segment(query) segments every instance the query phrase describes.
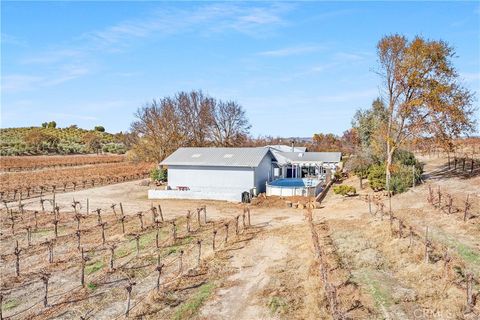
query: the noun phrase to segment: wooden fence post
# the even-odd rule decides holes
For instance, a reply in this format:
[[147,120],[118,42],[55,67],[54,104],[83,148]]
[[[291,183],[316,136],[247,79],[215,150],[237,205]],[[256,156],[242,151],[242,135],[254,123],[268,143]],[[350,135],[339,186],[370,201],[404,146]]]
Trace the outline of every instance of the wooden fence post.
[[203,205],[202,210],[203,208],[204,216],[204,221],[206,225],[207,223],[207,214],[206,205]]
[[115,211],[116,204],[113,204],[110,206],[113,212],[115,217],[116,217],[117,213],[116,215],[116,209]]
[[123,216],[118,220],[120,220],[122,227],[122,233],[125,234],[125,228],[124,224],[125,216]]
[[120,208],[121,216],[124,216],[124,212],[122,203],[120,202],[119,204]]
[[89,200],[87,197],[86,202],[86,213],[88,216],[89,212]]
[[160,217],[162,222],[164,222],[163,212],[162,211],[161,206],[162,205],[158,204],[158,209]]

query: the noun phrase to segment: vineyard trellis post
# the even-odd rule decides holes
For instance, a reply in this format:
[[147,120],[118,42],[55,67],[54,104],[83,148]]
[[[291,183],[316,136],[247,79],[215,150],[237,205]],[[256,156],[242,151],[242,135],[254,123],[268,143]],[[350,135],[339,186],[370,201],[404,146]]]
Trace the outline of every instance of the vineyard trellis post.
[[226,245],[228,241],[228,236],[229,224],[227,223],[224,224],[225,230],[225,236],[224,241]]
[[115,252],[116,246],[115,244],[112,244],[109,249],[110,249],[111,256],[110,257],[110,271],[113,272],[115,270],[114,267]]
[[127,305],[125,313],[125,317],[127,317],[128,318],[130,310],[131,298],[131,294],[133,287],[135,284],[135,282],[130,282],[130,280],[127,286],[126,285],[127,297]]
[[464,221],[467,221],[469,217],[468,214],[468,210],[470,209],[471,205],[471,203],[469,201],[469,194],[467,194],[467,198],[466,198],[464,211],[463,218]]
[[139,217],[140,227],[143,232],[144,228],[143,219],[143,214],[142,212],[138,212],[137,215],[138,219]]
[[38,216],[37,218],[38,211],[35,210],[34,213],[35,226],[35,230],[38,230]]
[[44,273],[41,277],[42,280],[44,284],[44,297],[43,301],[44,303],[44,307],[48,307],[48,289],[49,279],[50,275],[46,273]]
[[124,221],[126,217],[122,215],[123,216],[119,219],[121,223],[122,227],[122,233],[125,234],[125,228]]
[[140,239],[141,235],[140,234],[136,234],[134,237],[134,238],[136,242],[136,254],[139,255],[140,251]]
[[161,264],[159,263],[156,268],[157,273],[158,271],[157,282],[156,289],[158,293],[160,290],[160,283],[162,270],[164,266],[164,264]]
[[428,264],[430,259],[429,253],[430,255],[430,242],[428,238],[428,230],[429,230],[428,226],[426,226],[425,233],[425,253],[424,251],[425,263]]
[[178,271],[181,276],[183,269],[183,260],[184,250],[180,250],[179,255],[179,271]]
[[201,225],[200,212],[201,214],[201,208],[197,208],[197,221],[199,229],[200,229]]
[[216,238],[217,230],[214,229],[213,231],[213,235],[212,246],[213,251],[215,251],[216,247],[215,249],[215,242]]
[[77,238],[77,249],[80,250],[81,244],[81,231],[79,230],[78,229],[75,233],[75,234]]
[[197,267],[200,268],[201,258],[201,252],[202,242],[201,240],[197,240],[198,252]]
[[16,258],[15,263],[15,268],[16,276],[19,277],[20,275],[20,254],[22,250],[22,249],[19,248],[19,244],[17,239],[16,241],[16,245],[14,249],[14,254]]
[[190,226],[191,212],[192,211],[188,210],[187,209],[186,222],[187,233],[190,233]]
[[239,216],[238,214],[235,218],[236,223],[235,224],[235,233],[238,237],[239,231]]
[[158,209],[160,217],[162,222],[164,222],[164,219],[162,209],[160,204],[158,204]]
[[466,276],[466,282],[467,308],[467,313],[472,312],[474,306],[474,302],[473,283],[473,274],[470,272],[468,272]]
[[27,235],[27,242],[28,246],[31,246],[31,231],[32,231],[30,226],[28,226],[26,227]]

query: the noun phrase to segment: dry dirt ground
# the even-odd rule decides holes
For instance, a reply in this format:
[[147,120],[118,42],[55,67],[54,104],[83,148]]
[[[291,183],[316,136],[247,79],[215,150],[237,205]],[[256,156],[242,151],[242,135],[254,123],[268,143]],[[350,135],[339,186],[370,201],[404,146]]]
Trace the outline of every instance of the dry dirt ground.
[[[319,208],[313,210],[313,229],[309,228],[304,209],[287,208],[283,198],[251,206],[251,227],[215,254],[211,249],[206,249],[201,271],[196,277],[184,277],[172,288],[165,286],[164,294],[148,297],[140,313],[147,319],[169,318],[224,319],[332,319],[333,310],[345,318],[356,319],[480,319],[480,286],[473,281],[473,295],[478,297],[475,306],[468,308],[466,296],[467,274],[471,272],[477,281],[480,276],[480,177],[470,177],[447,170],[442,158],[421,158],[425,163],[425,183],[405,193],[392,197],[392,221],[388,214],[388,199],[382,198],[384,213],[380,213],[380,207],[372,202],[370,211],[365,196],[374,194],[367,188],[359,191],[359,196],[345,198],[329,192]],[[88,197],[90,210],[105,208],[121,202],[126,215],[134,216],[138,212],[160,204],[166,220],[178,217],[184,218],[187,211],[206,204],[208,219],[219,222],[192,237],[209,237],[212,229],[222,230],[222,222],[243,213],[243,205],[225,202],[169,200],[151,202],[145,197],[148,188],[135,181],[57,195],[56,200],[62,210],[68,210],[73,198],[85,204]],[[108,307],[89,317],[107,319],[124,309],[124,289],[109,294],[101,301]],[[429,186],[437,192],[439,186],[444,197],[448,194],[453,197],[453,211],[447,215],[445,204],[435,207],[427,201]],[[325,265],[328,278],[335,288],[335,296],[329,296],[324,285],[319,260]],[[471,206],[468,220],[463,222],[463,210],[468,193]],[[312,239],[314,232],[318,238],[321,250],[321,258],[315,255]],[[425,231],[428,226],[428,262],[425,258]],[[26,209],[38,209],[40,203],[36,200],[26,205]],[[53,318],[74,318],[68,313],[57,312]],[[357,179],[351,178],[342,183],[358,186]],[[83,312],[88,311],[89,306],[77,307]],[[15,305],[8,312],[23,309]],[[11,249],[2,245],[2,253]]]

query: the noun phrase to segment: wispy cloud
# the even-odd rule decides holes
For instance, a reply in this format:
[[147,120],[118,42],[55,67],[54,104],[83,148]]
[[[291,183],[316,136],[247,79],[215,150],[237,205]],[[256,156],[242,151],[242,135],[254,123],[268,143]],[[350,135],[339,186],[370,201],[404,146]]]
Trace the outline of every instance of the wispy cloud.
[[279,49],[259,52],[258,55],[272,57],[281,57],[311,53],[319,51],[323,49],[323,47],[318,45],[304,45],[302,46],[297,46],[287,47]]
[[52,73],[39,75],[17,74],[6,75],[2,77],[2,82],[1,91],[5,93],[16,93],[24,91],[28,91],[45,87],[55,86],[80,77],[90,73],[88,68],[81,66],[71,65],[73,66],[63,66],[58,70],[56,70]]
[[193,9],[158,9],[146,16],[121,22],[103,29],[82,34],[81,38],[91,42],[102,48],[106,47],[112,50],[121,50],[135,40],[174,35],[194,31],[206,35],[213,32],[221,32],[232,30],[254,36],[261,34],[263,30],[271,30],[267,27],[280,26],[285,22],[283,16],[291,6],[279,4],[263,4],[256,7],[246,6],[230,3],[202,5]]
[[2,45],[8,44],[17,46],[21,46],[23,47],[27,46],[27,42],[26,41],[12,35],[8,34],[2,32],[1,35],[0,42],[1,40]]
[[[20,63],[30,65],[40,65],[44,67],[40,76],[35,74],[12,74],[4,76],[2,82],[2,92],[16,92],[57,85],[90,74],[91,70],[83,66],[98,60],[99,55],[110,54],[123,51],[132,46],[138,41],[153,41],[162,37],[194,32],[206,36],[221,32],[232,31],[256,37],[264,32],[271,32],[272,28],[285,23],[283,16],[293,6],[285,4],[258,4],[254,6],[231,3],[199,5],[189,9],[168,8],[163,7],[130,20],[122,21],[99,30],[95,30],[81,34],[72,42],[67,44],[59,44],[40,52],[36,51],[34,56],[20,58]],[[2,41],[15,41],[13,37],[2,34]]]

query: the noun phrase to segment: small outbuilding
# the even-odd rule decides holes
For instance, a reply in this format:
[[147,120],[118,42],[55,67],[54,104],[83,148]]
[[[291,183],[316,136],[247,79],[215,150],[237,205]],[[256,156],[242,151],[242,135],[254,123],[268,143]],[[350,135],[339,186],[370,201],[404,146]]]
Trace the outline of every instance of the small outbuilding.
[[199,199],[213,199],[220,200],[241,201],[244,192],[254,195],[266,191],[266,182],[271,180],[273,171],[273,162],[275,158],[269,148],[208,148],[180,148],[159,164],[168,168],[168,190],[149,190],[149,199],[170,198]]

